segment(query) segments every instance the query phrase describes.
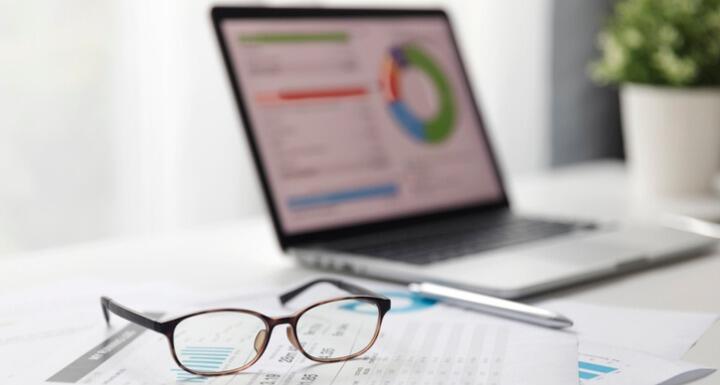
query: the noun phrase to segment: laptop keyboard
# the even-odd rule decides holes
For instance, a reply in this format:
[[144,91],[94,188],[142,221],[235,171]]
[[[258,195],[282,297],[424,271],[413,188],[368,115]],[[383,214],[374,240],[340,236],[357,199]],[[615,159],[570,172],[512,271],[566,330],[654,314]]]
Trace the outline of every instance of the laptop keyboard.
[[[554,222],[523,218],[512,216],[508,216],[500,221],[493,221],[492,226],[486,222],[452,228],[442,232],[422,230],[415,231],[409,230],[402,233],[395,232],[379,237],[373,237],[373,241],[361,241],[357,239],[344,245],[334,245],[332,249],[350,253],[416,264],[428,264],[499,248],[543,239],[556,236],[576,230],[581,227],[577,223],[561,222]],[[584,228],[590,227],[585,224]]]

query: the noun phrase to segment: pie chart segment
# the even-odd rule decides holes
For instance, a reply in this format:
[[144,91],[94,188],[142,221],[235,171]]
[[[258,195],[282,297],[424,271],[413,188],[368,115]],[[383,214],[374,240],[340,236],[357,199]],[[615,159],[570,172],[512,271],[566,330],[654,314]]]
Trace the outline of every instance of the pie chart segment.
[[418,140],[423,141],[427,140],[425,123],[413,114],[408,107],[407,104],[401,101],[395,101],[390,103],[389,107],[396,120],[398,120],[409,133],[413,137]]
[[[385,61],[381,80],[384,90],[384,95],[390,111],[394,118],[405,130],[410,136],[419,141],[432,144],[442,142],[449,137],[453,130],[456,118],[456,110],[451,86],[447,78],[435,61],[418,46],[414,44],[405,44],[392,47]],[[400,86],[402,71],[411,67],[421,71],[433,84],[439,107],[437,113],[433,116],[424,120],[418,117],[403,99]]]

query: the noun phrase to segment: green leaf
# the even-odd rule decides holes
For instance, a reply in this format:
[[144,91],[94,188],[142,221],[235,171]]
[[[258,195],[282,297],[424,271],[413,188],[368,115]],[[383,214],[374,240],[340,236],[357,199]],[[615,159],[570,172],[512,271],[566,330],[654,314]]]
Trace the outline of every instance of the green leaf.
[[589,74],[598,84],[639,83],[683,87],[720,85],[720,0],[620,0],[615,5],[613,14],[607,21],[598,38],[598,46],[603,54],[600,58],[589,65]]

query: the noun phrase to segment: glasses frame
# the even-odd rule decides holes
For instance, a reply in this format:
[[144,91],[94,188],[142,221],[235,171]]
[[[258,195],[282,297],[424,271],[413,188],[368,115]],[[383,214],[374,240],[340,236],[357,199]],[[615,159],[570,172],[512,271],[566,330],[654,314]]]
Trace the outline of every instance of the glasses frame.
[[[375,343],[379,335],[383,319],[391,307],[391,300],[382,295],[356,285],[340,280],[328,278],[321,278],[309,282],[297,288],[279,296],[280,303],[284,305],[311,287],[323,283],[330,284],[351,294],[318,302],[303,308],[290,315],[282,317],[270,317],[256,311],[239,308],[218,308],[190,313],[167,321],[156,321],[136,311],[126,307],[107,297],[101,297],[101,306],[106,323],[110,325],[110,312],[133,323],[164,335],[168,341],[173,359],[179,367],[188,372],[196,375],[210,377],[228,375],[238,373],[248,368],[257,362],[264,353],[269,343],[273,331],[276,326],[287,324],[287,336],[291,344],[310,360],[323,363],[346,361],[357,357],[368,351]],[[257,317],[264,322],[266,334],[262,347],[251,361],[239,368],[216,372],[203,372],[186,367],[179,359],[175,350],[174,333],[176,328],[182,321],[195,316],[221,312],[242,313]],[[377,306],[378,310],[378,317],[376,327],[371,340],[362,350],[342,357],[330,358],[314,357],[302,348],[297,335],[297,322],[307,311],[326,304],[344,300],[357,300],[369,302]]]

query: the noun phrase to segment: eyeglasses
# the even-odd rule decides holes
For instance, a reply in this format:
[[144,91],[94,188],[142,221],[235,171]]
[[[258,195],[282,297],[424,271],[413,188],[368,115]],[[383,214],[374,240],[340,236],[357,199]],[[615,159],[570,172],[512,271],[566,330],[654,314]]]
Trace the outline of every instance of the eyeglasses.
[[330,279],[317,279],[281,295],[279,299],[283,305],[314,285],[327,282],[352,295],[330,299],[314,304],[286,317],[273,318],[251,310],[228,308],[201,311],[163,322],[156,321],[119,304],[107,297],[101,297],[103,314],[108,325],[110,312],[133,323],[165,335],[169,342],[173,359],[184,371],[203,376],[217,376],[237,373],[253,365],[262,355],[267,347],[273,329],[278,325],[287,324],[286,334],[292,345],[310,360],[327,363],[348,360],[359,356],[369,350],[378,337],[384,315],[390,310],[391,302],[388,298],[358,286],[340,280]]

